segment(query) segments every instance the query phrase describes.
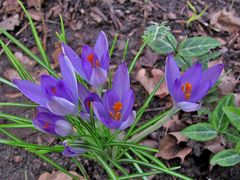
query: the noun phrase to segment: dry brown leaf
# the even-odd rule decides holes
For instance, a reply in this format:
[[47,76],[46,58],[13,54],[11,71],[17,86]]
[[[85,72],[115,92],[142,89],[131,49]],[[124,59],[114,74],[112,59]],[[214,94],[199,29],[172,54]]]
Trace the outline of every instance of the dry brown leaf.
[[173,132],[180,131],[187,126],[182,122],[180,121],[178,115],[174,115],[171,119],[164,124],[163,127],[167,129],[167,131]]
[[9,99],[15,99],[22,96],[23,94],[19,92],[15,92],[17,93],[8,93],[4,94],[5,97]]
[[19,58],[19,60],[28,71],[31,72],[33,68],[36,64],[36,61],[34,61],[29,58],[27,57],[29,56],[25,56],[22,52],[15,52],[14,55],[15,55],[18,60]]
[[14,79],[21,79],[16,70],[11,68],[12,69],[6,69],[8,70],[4,71],[3,76],[9,80],[12,81]]
[[139,60],[139,63],[143,66],[149,67],[152,68],[157,60],[158,56],[158,54],[153,52],[154,51],[151,51],[149,47],[148,49],[147,47],[146,52],[144,55],[143,54]]
[[40,9],[42,4],[43,4],[44,0],[27,0],[27,3],[28,7],[35,7],[36,9]]
[[238,82],[235,78],[233,74],[226,74],[220,79],[221,83],[218,86],[218,88],[220,92],[222,95],[226,95],[232,92],[233,92],[233,91],[235,87]]
[[216,153],[225,149],[223,145],[222,146],[220,138],[216,138],[213,140],[205,142],[204,149],[208,149],[210,151],[215,154]]
[[240,107],[240,93],[236,93],[232,94],[234,95],[234,102],[235,106]]
[[33,20],[40,21],[42,21],[43,15],[43,13],[39,11],[34,10],[30,10],[28,11],[31,16]]
[[[40,175],[38,179],[39,180],[72,180],[73,178],[59,171],[54,171],[51,173],[46,172]],[[84,180],[84,178],[75,172],[71,171],[69,172],[78,177],[79,177],[79,180]]]
[[7,18],[1,22],[0,23],[0,27],[6,30],[12,30],[10,31],[14,30],[15,26],[19,26],[20,23],[19,16],[18,14],[15,15]]
[[[233,74],[229,73],[226,73],[224,69],[221,74],[220,79],[221,83],[218,86],[218,88],[220,92],[222,95],[226,95],[233,91],[235,87],[238,82],[235,78]],[[212,61],[208,63],[208,67],[211,67],[218,64],[223,64],[222,57],[217,60],[213,61]]]
[[213,27],[221,31],[226,31],[230,33],[235,32],[233,31],[238,31],[240,27],[240,18],[236,16],[234,12],[232,10],[230,11],[226,11],[225,9],[214,13],[210,16],[210,23],[212,26]]
[[151,148],[158,148],[159,144],[158,141],[149,139],[148,139],[141,141],[141,144],[145,146],[147,146]]
[[62,48],[61,47],[57,47],[53,52],[51,55],[52,58],[54,63],[54,67],[58,66],[59,64],[59,56],[62,51]]
[[[151,73],[153,77],[148,77],[146,73],[146,69],[143,68],[139,70],[136,76],[136,80],[140,82],[147,92],[150,94],[153,90],[162,77],[164,77],[164,72],[160,69],[152,69]],[[163,82],[159,89],[157,91],[155,95],[161,98],[163,98],[169,94],[167,87],[165,82]]]
[[182,135],[183,134],[179,131],[177,132],[170,132],[169,134],[174,136],[177,140],[177,144],[179,144],[181,142],[187,142],[188,140],[188,138],[186,136]]
[[176,158],[180,158],[182,162],[183,162],[186,156],[192,152],[192,149],[188,147],[181,147],[177,144],[177,140],[174,136],[167,134],[169,135],[164,136],[160,141],[159,149],[160,151],[154,156],[159,157],[160,157],[166,160],[168,160]]

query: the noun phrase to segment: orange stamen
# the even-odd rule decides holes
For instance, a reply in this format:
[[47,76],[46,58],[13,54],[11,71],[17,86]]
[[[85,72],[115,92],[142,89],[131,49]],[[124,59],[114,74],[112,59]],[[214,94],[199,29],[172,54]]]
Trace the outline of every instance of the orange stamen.
[[186,101],[187,100],[190,99],[192,90],[192,85],[190,83],[186,82],[185,84],[181,86],[181,89],[185,96]]
[[99,60],[96,60],[96,67],[100,67],[100,63]]
[[112,119],[116,120],[120,120],[121,118],[121,112],[120,111],[122,110],[122,106],[123,107],[121,102],[119,101],[117,102],[113,105],[113,108],[114,112],[111,112],[110,110],[109,114]]

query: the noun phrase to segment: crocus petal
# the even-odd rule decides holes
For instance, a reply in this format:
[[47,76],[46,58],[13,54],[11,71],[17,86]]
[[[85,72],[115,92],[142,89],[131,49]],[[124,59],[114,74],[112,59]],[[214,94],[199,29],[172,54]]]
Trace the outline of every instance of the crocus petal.
[[105,82],[106,82],[107,78],[107,71],[101,68],[93,68],[92,74],[90,79],[90,83],[93,87],[97,87],[101,85]]
[[136,117],[136,111],[132,111],[132,112],[126,121],[125,121],[120,125],[118,129],[121,130],[123,130],[131,126],[133,123]]
[[172,97],[173,95],[172,89],[173,87],[173,83],[174,85],[175,80],[180,78],[180,71],[176,62],[174,59],[173,55],[171,54],[170,53],[167,57],[165,69],[165,76],[166,82],[169,92],[171,95]]
[[72,134],[73,132],[73,128],[72,126],[68,121],[64,120],[60,120],[56,121],[55,129],[56,133],[60,136],[68,136]]
[[69,59],[66,55],[62,54],[59,55],[59,60],[60,64],[61,72],[63,79],[66,84],[71,91],[74,98],[74,101],[77,105],[78,97],[78,92],[76,76],[75,77],[74,69]]
[[106,109],[109,114],[110,111],[113,112],[113,108],[114,104],[122,100],[118,97],[118,96],[116,92],[113,90],[108,90],[104,95],[102,99],[103,105]]
[[213,66],[209,68],[203,72],[202,81],[202,82],[205,81],[211,81],[211,85],[210,89],[213,85],[214,87],[214,85],[218,79],[224,67],[224,65],[223,64],[219,64],[214,66]]
[[40,85],[38,85],[29,81],[23,80],[18,80],[14,79],[13,82],[23,94],[34,102],[43,106],[46,106],[46,104],[48,100],[43,93],[41,88]]
[[95,93],[89,93],[88,95],[83,102],[84,104],[84,106],[87,112],[90,113],[90,104],[89,103],[97,101],[95,102],[101,102],[101,98]]
[[121,121],[124,121],[128,118],[132,111],[134,103],[134,94],[132,89],[129,89],[126,93],[125,92],[121,101],[123,105],[123,110],[122,108],[121,114],[122,116]]
[[184,94],[183,93],[181,89],[181,83],[180,79],[176,79],[173,85],[172,89],[172,93],[171,95],[175,102],[180,102],[185,100]]
[[81,101],[85,101],[83,100],[88,96],[89,92],[87,89],[88,88],[86,88],[81,84],[78,83],[78,93],[81,100]]
[[197,111],[201,106],[201,104],[189,102],[179,102],[178,104],[177,102],[177,107],[186,112],[190,112]]
[[32,121],[34,126],[39,130],[48,134],[55,135],[57,135],[55,131],[55,123],[58,119],[62,119],[62,117],[58,116],[55,115],[50,112],[38,112],[38,114],[37,114],[35,119]]
[[187,101],[193,102],[197,102],[203,98],[207,93],[211,86],[211,81],[206,81],[202,83],[194,89],[193,89],[190,99]]
[[95,48],[94,46],[94,51],[96,54],[99,60],[101,61],[103,56],[107,49],[108,52],[108,43],[105,33],[102,31],[101,31],[96,41]]
[[66,44],[62,43],[62,48],[63,52],[69,59],[73,65],[76,70],[80,75],[83,79],[86,79],[85,74],[83,70],[81,59],[74,51],[72,48],[71,48]]
[[130,89],[130,80],[128,72],[128,69],[126,63],[123,63],[119,65],[117,70],[114,76],[113,80],[112,89],[118,94],[120,99],[122,98],[124,93]]
[[101,68],[105,69],[107,72],[109,70],[110,58],[109,52],[110,51],[106,50],[103,55],[101,60],[100,63]]
[[48,88],[56,86],[56,85],[58,81],[58,80],[51,76],[47,75],[41,75],[40,79],[42,91],[49,100],[51,97],[51,96],[47,90]]
[[93,102],[93,109],[94,113],[98,120],[102,123],[107,127],[113,129],[117,129],[120,125],[121,124],[120,121],[113,120],[109,115],[107,110],[104,107],[102,103],[98,102]]
[[181,84],[183,84],[183,85],[187,82],[191,84],[193,89],[194,89],[194,87],[198,85],[201,80],[202,76],[202,65],[200,63],[196,63],[191,67],[184,73],[180,79],[181,80]]
[[65,140],[64,139],[63,144],[65,148],[65,149],[62,153],[63,155],[67,157],[71,157],[78,156],[86,152],[87,150],[83,148],[72,147],[68,146],[67,141],[69,140]]
[[72,114],[76,114],[77,112],[77,106],[75,105],[71,102],[63,98],[54,96],[53,98],[52,96],[52,100],[47,103],[47,106],[49,110],[53,113],[57,115],[64,116]]
[[60,80],[59,81],[56,85],[56,91],[55,95],[59,97],[61,97],[69,101],[74,103],[76,106],[77,104],[78,99],[74,99],[73,95],[70,90],[72,88],[71,86],[69,87],[66,83],[66,81]]

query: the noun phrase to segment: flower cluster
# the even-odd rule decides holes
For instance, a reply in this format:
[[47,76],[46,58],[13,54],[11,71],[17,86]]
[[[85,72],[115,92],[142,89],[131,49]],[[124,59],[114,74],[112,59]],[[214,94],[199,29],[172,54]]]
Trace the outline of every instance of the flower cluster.
[[[134,97],[133,91],[130,87],[130,80],[127,65],[124,63],[119,65],[114,77],[113,82],[112,89],[108,90],[102,97],[94,91],[102,86],[107,81],[110,61],[108,43],[104,32],[101,32],[97,39],[94,49],[86,45],[83,46],[81,55],[79,56],[67,45],[62,43],[62,52],[59,56],[59,61],[62,77],[60,80],[48,75],[41,75],[40,85],[26,80],[14,80],[13,82],[24,95],[40,106],[37,109],[38,113],[33,121],[34,126],[41,131],[50,134],[64,137],[74,135],[74,129],[72,124],[67,121],[67,115],[78,116],[87,121],[90,119],[90,113],[91,103],[95,115],[98,120],[107,127],[111,129],[115,129],[124,130],[132,124],[135,118],[135,111],[133,111]],[[65,140],[63,144],[65,148],[63,155],[68,156],[74,156],[85,152],[85,150],[81,148],[73,148],[69,146]],[[88,88],[77,82],[76,73],[92,87]]]
[[[42,75],[40,81],[40,85],[27,80],[14,80],[13,82],[23,94],[40,106],[37,109],[38,113],[33,121],[34,126],[41,131],[53,135],[64,137],[68,137],[76,135],[72,124],[68,120],[68,116],[77,116],[86,121],[92,120],[92,118],[97,119],[105,126],[111,129],[123,130],[129,127],[134,121],[137,113],[133,110],[134,100],[134,93],[130,86],[130,81],[128,69],[125,63],[120,64],[117,69],[113,78],[112,84],[112,88],[107,90],[103,95],[97,90],[101,89],[108,78],[109,64],[110,59],[109,52],[108,43],[104,32],[101,32],[97,39],[94,49],[86,45],[82,46],[82,52],[80,56],[75,53],[67,44],[62,43],[62,52],[59,56],[59,61],[62,77],[61,79],[57,79],[49,75]],[[201,63],[196,63],[182,75],[172,55],[168,55],[166,62],[165,73],[165,77],[169,92],[173,99],[177,108],[187,112],[197,111],[201,106],[201,100],[214,85],[218,79],[223,68],[222,64],[216,65],[208,69],[203,71]],[[66,139],[63,143],[65,148],[63,155],[70,157],[84,153],[87,149],[73,146],[72,148],[70,143]],[[84,81],[88,83],[88,87],[82,84],[77,81],[76,74],[80,76]],[[93,111],[94,117],[91,117]]]

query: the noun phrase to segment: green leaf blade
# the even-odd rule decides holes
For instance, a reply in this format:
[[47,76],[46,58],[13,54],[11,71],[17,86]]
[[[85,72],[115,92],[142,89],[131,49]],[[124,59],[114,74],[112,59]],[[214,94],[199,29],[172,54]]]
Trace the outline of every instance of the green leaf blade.
[[170,32],[170,28],[166,26],[165,27],[165,23],[160,24],[160,25],[156,23],[157,24],[151,25],[153,26],[148,27],[144,33],[143,39],[144,41],[151,49],[160,54],[167,54],[175,51],[177,47],[177,43],[176,39],[172,33]]
[[192,37],[187,39],[181,43],[181,47],[179,51],[180,56],[185,57],[195,57],[203,55],[207,53],[212,49],[216,48],[216,47],[220,46],[220,42],[215,39],[210,37]]
[[213,139],[217,136],[217,133],[209,123],[199,123],[190,126],[184,129],[181,133],[185,136],[186,136],[191,139],[198,141],[207,141]]
[[240,154],[238,153],[232,149],[227,149],[229,150],[226,150],[219,152],[213,156],[213,157],[210,162],[212,165],[216,165],[217,164],[221,166],[226,167],[233,166],[239,163],[240,161]]
[[226,96],[221,99],[213,112],[213,113],[210,119],[210,122],[216,131],[221,132],[221,133],[226,132],[227,129],[229,124],[229,121],[227,117],[224,113],[223,108],[225,106],[231,105],[233,102],[233,97],[231,93],[230,95]]
[[240,108],[238,107],[223,107],[223,110],[227,116],[233,126],[240,131]]

